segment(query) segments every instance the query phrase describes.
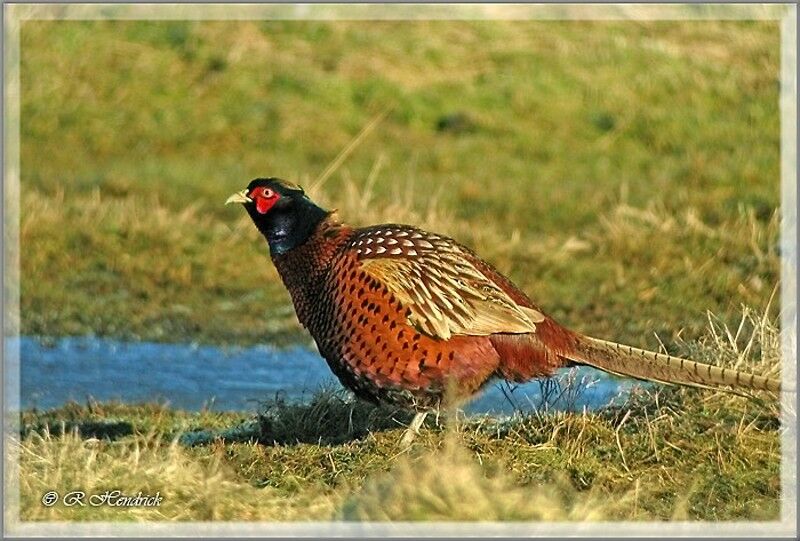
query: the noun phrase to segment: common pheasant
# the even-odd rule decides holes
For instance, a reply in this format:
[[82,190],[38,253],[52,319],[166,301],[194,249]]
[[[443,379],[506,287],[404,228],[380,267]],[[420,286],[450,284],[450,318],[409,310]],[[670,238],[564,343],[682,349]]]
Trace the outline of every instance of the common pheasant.
[[779,380],[596,339],[565,328],[549,316],[508,279],[466,247],[449,238],[408,225],[385,224],[356,229],[339,221],[335,214],[316,205],[297,185],[275,178],[253,179],[246,189],[232,195],[226,203],[242,203],[268,244],[271,258],[291,296],[299,322],[308,329],[329,366],[343,385],[365,400],[392,404],[417,411],[408,434],[413,434],[423,422],[425,413],[441,405],[467,400],[494,378],[520,382],[551,375],[559,368],[576,364],[588,365],[613,374],[659,382],[711,388],[781,391]]

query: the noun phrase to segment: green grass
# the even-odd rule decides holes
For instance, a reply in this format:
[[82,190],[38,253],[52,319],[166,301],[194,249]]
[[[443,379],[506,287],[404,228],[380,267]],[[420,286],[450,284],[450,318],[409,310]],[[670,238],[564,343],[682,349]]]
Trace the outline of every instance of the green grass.
[[[779,283],[779,28],[777,22],[705,21],[223,22],[25,21],[21,35],[21,333],[54,336],[92,333],[132,339],[246,344],[307,342],[261,240],[241,209],[222,206],[226,197],[256,176],[277,175],[309,186],[372,119],[388,109],[388,115],[312,195],[353,223],[410,222],[447,234],[469,245],[518,283],[541,307],[565,325],[598,337],[722,362],[755,358],[758,372],[776,365],[778,349],[763,358],[761,338],[746,354],[723,359],[709,328],[708,313],[734,330],[746,305],[773,322],[781,306],[769,300]],[[690,390],[642,399],[621,411],[521,418],[500,431],[491,422],[426,431],[417,458],[398,456],[396,412],[372,412],[323,394],[315,404],[280,409],[272,424],[256,422],[258,443],[230,441],[187,446],[169,443],[183,430],[229,430],[248,420],[237,414],[192,414],[151,406],[97,405],[23,414],[22,516],[31,520],[104,518],[58,507],[46,509],[36,503],[49,485],[171,487],[169,509],[106,515],[116,519],[477,518],[772,519],[779,513],[779,450],[774,407]],[[82,430],[83,438],[41,429],[63,420]],[[336,438],[354,406],[360,412],[352,432]],[[507,507],[499,509],[487,494],[508,493]],[[463,495],[476,503],[470,510],[453,505]],[[197,487],[221,485],[218,497]],[[449,493],[441,479],[459,478]],[[407,480],[423,464],[419,480]]]
[[[741,303],[763,307],[777,280],[775,212],[779,203],[778,25],[770,22],[431,22],[405,23],[28,21],[22,27],[21,117],[22,249],[21,317],[23,334],[109,334],[159,340],[186,339],[239,343],[299,337],[287,297],[266,257],[266,247],[238,208],[223,207],[224,198],[256,176],[275,175],[309,184],[370,119],[390,106],[392,112],[333,175],[319,195],[324,203],[344,209],[343,219],[358,223],[416,219],[468,243],[517,281],[540,305],[565,323],[591,333],[652,345],[652,331],[700,333],[706,310],[734,316]],[[363,187],[374,176],[369,208],[353,206],[348,186]],[[662,231],[657,223],[641,223],[639,212],[655,212],[654,220],[678,221],[677,232]],[[461,113],[472,128],[437,129],[442,118]],[[641,234],[632,242],[616,229],[618,223]],[[700,229],[685,228],[689,212]],[[438,220],[426,214],[432,200]],[[632,207],[634,212],[620,215],[620,206]]]

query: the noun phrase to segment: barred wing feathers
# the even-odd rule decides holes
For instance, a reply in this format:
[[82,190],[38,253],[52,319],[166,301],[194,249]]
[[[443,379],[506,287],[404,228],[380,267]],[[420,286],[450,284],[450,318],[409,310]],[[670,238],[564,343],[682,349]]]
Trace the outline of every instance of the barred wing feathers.
[[410,313],[409,322],[422,333],[444,340],[454,335],[482,336],[500,333],[518,334],[535,332],[537,324],[545,319],[537,310],[519,305],[472,263],[466,251],[451,239],[408,226],[390,224],[361,230],[353,239],[350,246],[358,255],[363,270],[388,288]]

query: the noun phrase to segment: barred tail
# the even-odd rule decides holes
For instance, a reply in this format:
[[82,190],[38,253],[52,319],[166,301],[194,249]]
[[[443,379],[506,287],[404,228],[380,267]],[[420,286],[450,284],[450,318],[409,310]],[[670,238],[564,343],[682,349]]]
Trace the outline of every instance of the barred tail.
[[591,366],[616,375],[665,383],[724,390],[739,389],[760,390],[778,392],[782,389],[780,380],[731,369],[718,367],[668,355],[639,349],[616,343],[579,335],[574,351],[566,357],[575,362]]

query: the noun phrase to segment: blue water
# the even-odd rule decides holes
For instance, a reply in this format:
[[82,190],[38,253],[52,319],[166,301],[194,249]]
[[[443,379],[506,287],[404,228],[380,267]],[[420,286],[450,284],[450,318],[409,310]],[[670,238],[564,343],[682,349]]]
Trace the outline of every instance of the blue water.
[[[279,395],[289,400],[306,401],[322,386],[340,386],[317,351],[305,347],[277,348],[266,346],[241,348],[143,342],[126,342],[94,337],[72,337],[44,341],[31,337],[21,337],[18,342],[7,342],[7,353],[19,345],[20,405],[22,409],[56,407],[72,400],[84,403],[90,397],[98,401],[117,400],[128,403],[147,401],[167,402],[171,407],[192,410],[208,408],[218,411],[256,411],[258,402],[273,399]],[[624,397],[635,382],[614,378],[593,369],[581,367],[560,372],[556,379],[545,384],[554,390],[558,380],[564,393],[551,395],[547,405],[552,409],[594,409]],[[510,413],[516,410],[528,411],[543,407],[541,383],[534,382],[513,387],[490,383],[479,397],[464,408],[469,413]],[[568,380],[583,381],[583,390],[575,397]],[[12,356],[6,355],[7,369],[12,369]]]

